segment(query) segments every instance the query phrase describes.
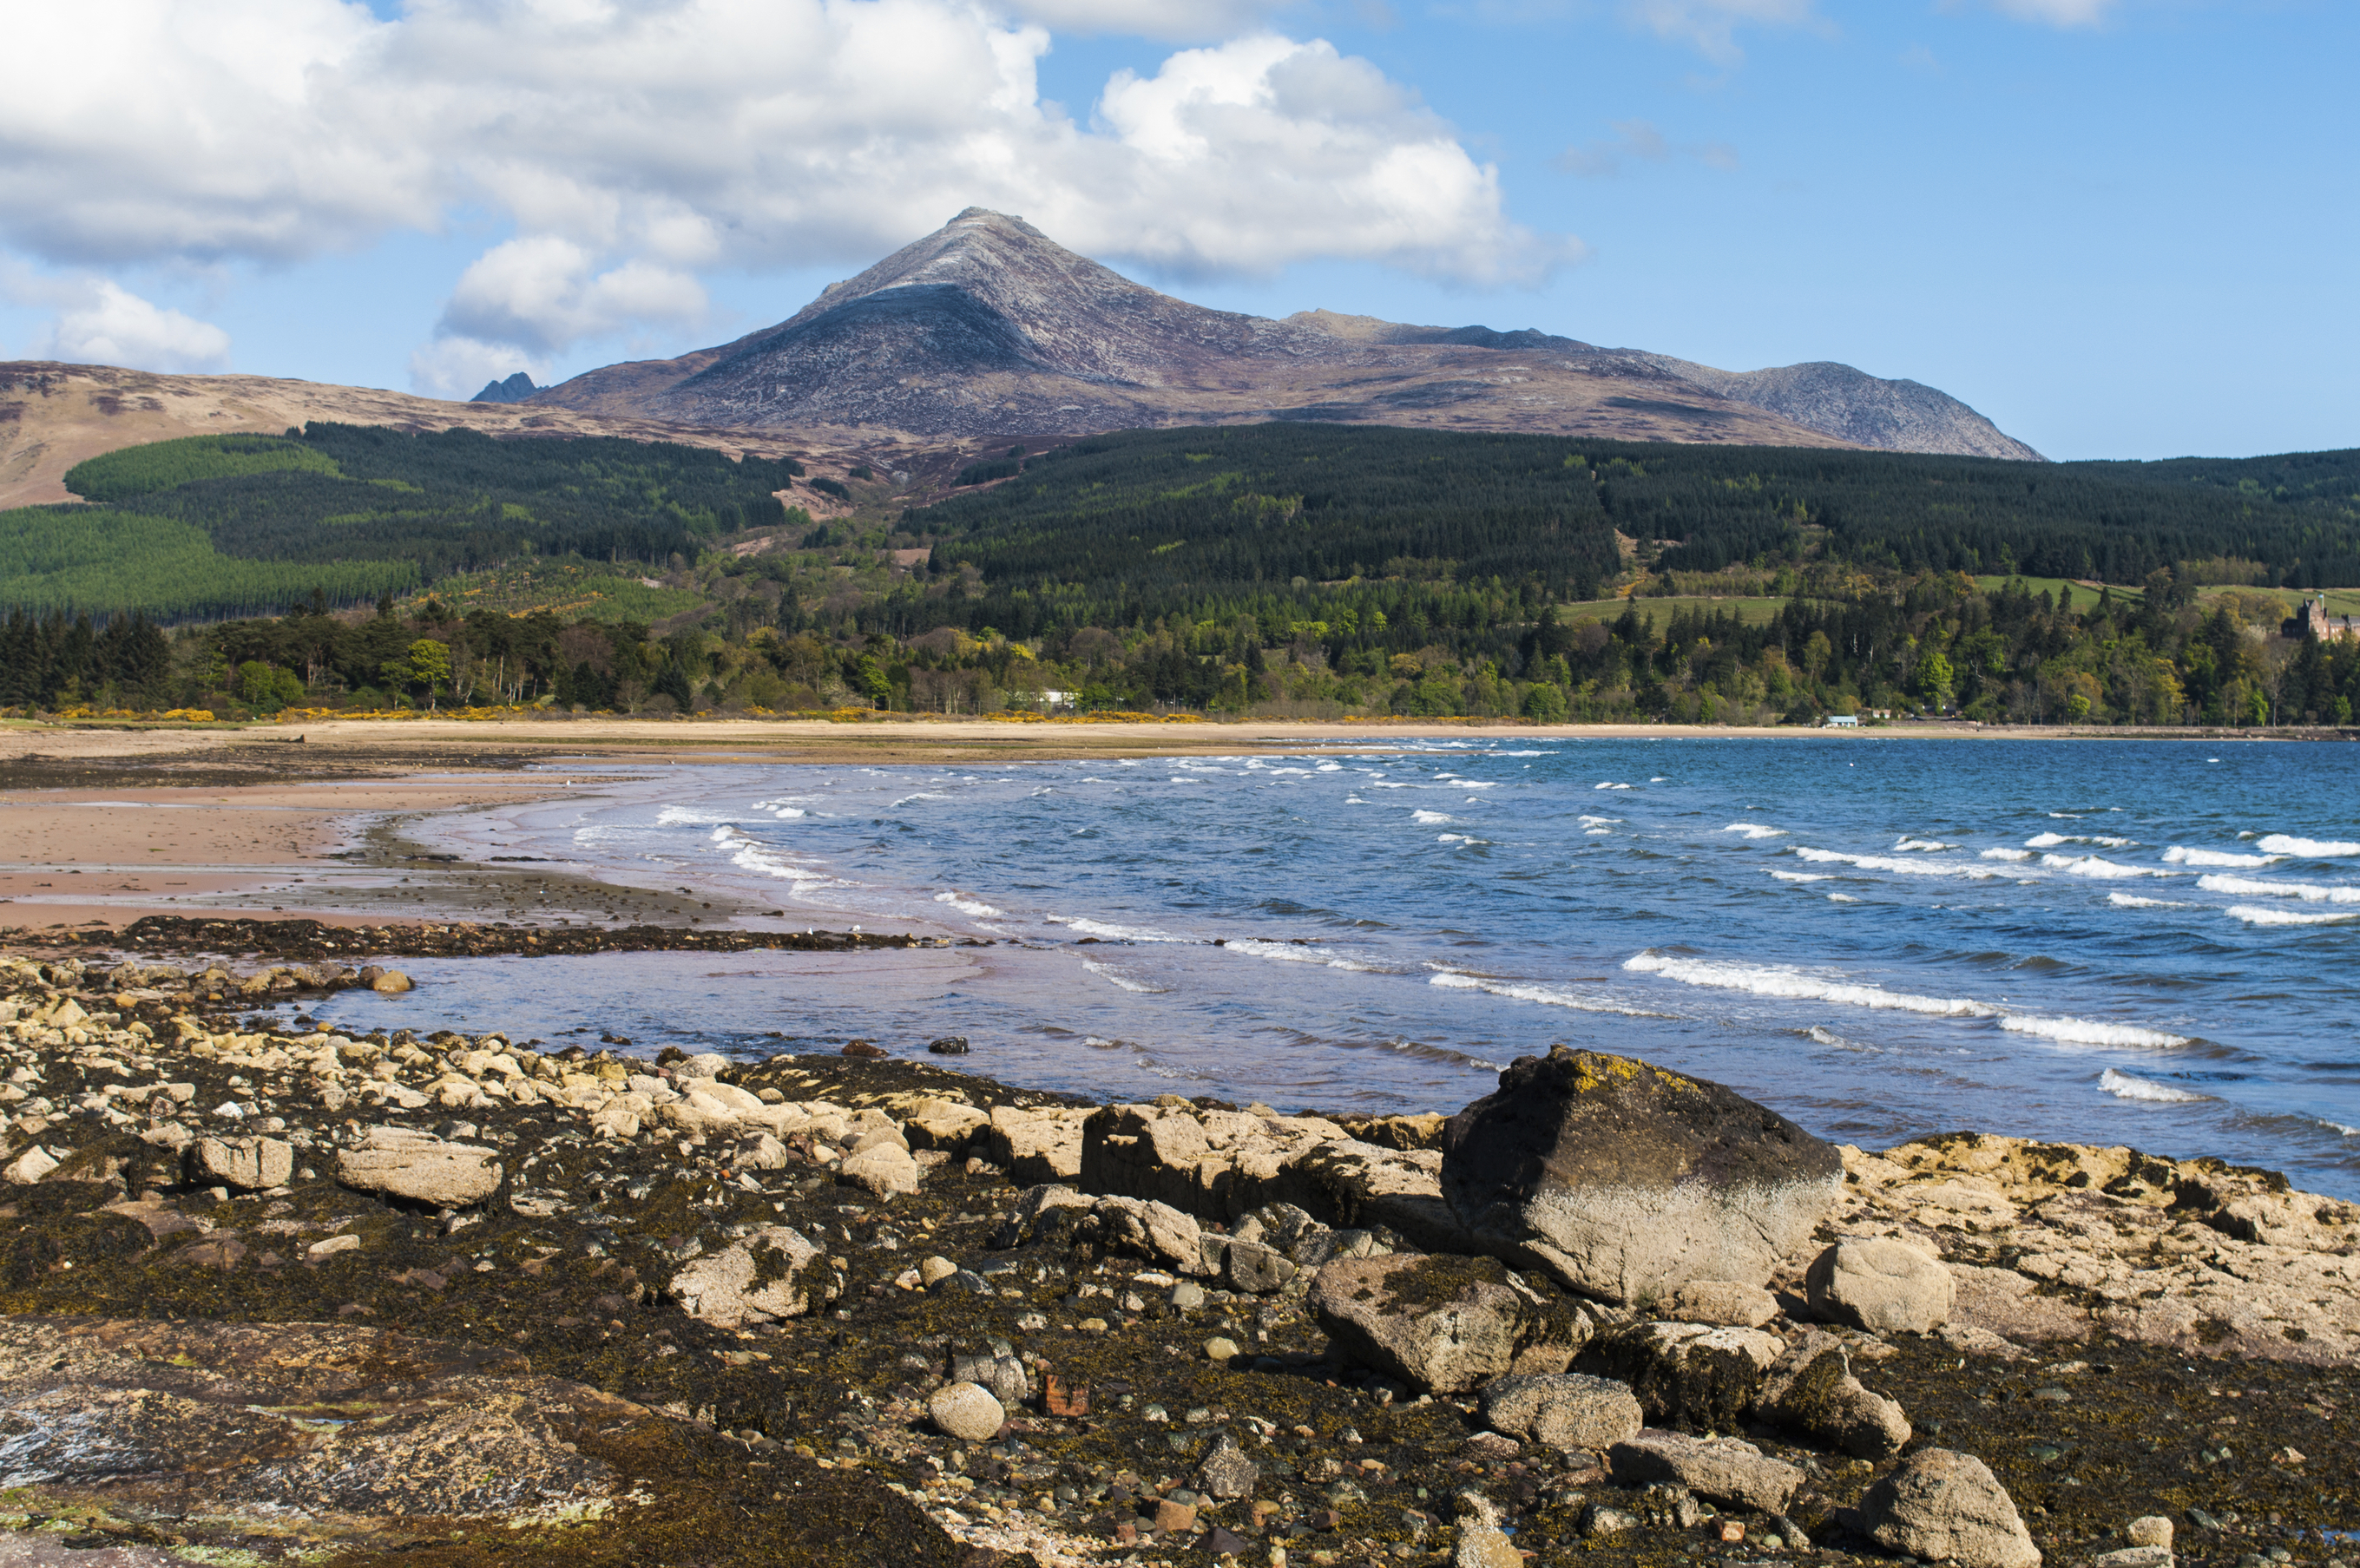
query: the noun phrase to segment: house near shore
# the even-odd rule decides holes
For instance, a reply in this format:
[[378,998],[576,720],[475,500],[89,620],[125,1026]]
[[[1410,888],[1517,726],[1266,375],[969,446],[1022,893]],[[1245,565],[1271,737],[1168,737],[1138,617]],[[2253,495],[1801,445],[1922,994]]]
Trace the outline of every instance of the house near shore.
[[1829,714],[1824,721],[1824,727],[1838,728],[1857,728],[1862,721],[1857,714]]
[[2327,615],[2325,596],[2322,594],[2317,596],[2297,615],[2281,623],[2281,635],[2289,638],[2311,637],[2323,642],[2360,638],[2360,618],[2350,615],[2336,617]]

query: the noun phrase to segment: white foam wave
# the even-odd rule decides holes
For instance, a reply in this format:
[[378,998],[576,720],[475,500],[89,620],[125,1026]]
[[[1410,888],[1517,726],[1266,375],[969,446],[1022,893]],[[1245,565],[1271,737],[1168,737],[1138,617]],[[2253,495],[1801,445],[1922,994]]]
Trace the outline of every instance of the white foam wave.
[[2289,898],[2309,902],[2341,904],[2360,904],[2360,886],[2327,886],[2214,874],[2200,877],[2197,886],[2206,890],[2236,895]]
[[2202,1101],[2211,1097],[2200,1094],[2124,1073],[2110,1068],[2102,1073],[2098,1085],[2102,1091],[2124,1099],[2161,1104],[2171,1104]]
[[2001,847],[1983,850],[1980,858],[2006,862],[2020,862],[2032,859],[2031,850]]
[[1813,883],[1833,878],[1830,874],[1798,873],[1772,869],[1767,874],[1775,878],[1788,883]]
[[1736,990],[1775,998],[1819,1001],[1879,1009],[1899,1010],[1941,1017],[1983,1018],[1995,1016],[1997,1010],[1973,999],[1931,997],[1823,977],[1782,966],[1760,966],[1655,953],[1651,951],[1637,954],[1623,964],[1627,971],[1654,974],[1688,985]]
[[2067,1043],[2173,1050],[2190,1043],[2189,1039],[2136,1026],[2066,1018],[2045,1018],[2012,1013],[1999,1019],[2003,1030],[2033,1035]]
[[981,918],[1004,918],[1006,912],[981,901],[966,898],[953,891],[946,891],[936,894],[934,901],[952,907],[970,915]]
[[1096,974],[1126,991],[1136,994],[1161,994],[1159,988],[1136,980],[1098,962],[1086,960],[1082,963],[1085,970]]
[[1747,822],[1734,822],[1724,827],[1721,832],[1739,833],[1749,840],[1758,840],[1786,836],[1786,831],[1765,825]]
[[1858,903],[1862,901],[1859,898],[1851,895],[1841,893],[1831,893],[1827,896],[1829,901],[1841,902]]
[[1043,918],[1048,924],[1061,925],[1084,935],[1096,936],[1103,940],[1156,942],[1185,941],[1155,930],[1129,928],[1081,918],[1048,916]]
[[1652,782],[1665,782],[1669,780],[1667,776],[1653,776],[1649,781]]
[[2092,835],[2088,841],[2104,847],[2116,848],[2136,847],[2137,841],[2124,837],[2103,835]]
[[1455,787],[1471,789],[1482,789],[1501,787],[1496,781],[1480,781],[1462,779],[1452,780]]
[[2111,905],[2121,908],[2169,908],[2174,909],[2193,907],[2183,902],[2149,898],[2116,891],[2108,894],[2108,900]]
[[1380,973],[1378,965],[1310,946],[1253,939],[1233,939],[1225,943],[1225,951],[1276,961],[1310,964],[1356,973]]
[[1594,815],[1580,815],[1579,821],[1586,827],[1593,827],[1621,823],[1625,820]]
[[2070,842],[2079,842],[2075,838],[2051,832],[2044,832],[2031,837],[2025,841],[2026,847],[2032,849],[2043,849],[2051,848]]
[[2340,923],[2360,919],[2360,911],[2346,913],[2300,910],[2234,904],[2225,910],[2228,915],[2255,926],[2299,926]]
[[1437,835],[1437,842],[1444,844],[1459,844],[1470,846],[1488,844],[1491,841],[1484,841],[1468,834],[1444,833]]
[[727,846],[735,846],[730,861],[740,868],[792,883],[799,894],[811,887],[830,884],[834,879],[825,874],[784,859],[733,829],[725,828],[717,831],[712,838]]
[[2041,856],[2041,865],[2075,876],[2103,879],[2116,879],[2167,876],[2170,874],[2156,868],[2126,866],[2094,855],[2078,857],[2050,854]]
[[2360,856],[2360,843],[2342,841],[2320,841],[2290,835],[2274,833],[2259,839],[2257,847],[2275,855],[2305,858],[2336,858]]
[[1793,853],[1800,859],[1816,864],[1842,863],[1868,870],[1880,870],[1908,875],[1951,877],[1963,877],[1972,879],[1986,879],[1999,875],[1989,869],[1965,863],[1897,859],[1891,856],[1857,855],[1808,847],[1797,847]]
[[1627,783],[1611,782],[1602,782],[1593,786],[1596,790],[1626,790],[1633,787]]
[[1895,853],[1916,852],[1936,852],[1955,848],[1960,846],[1936,841],[1904,836],[1893,846]]
[[668,806],[662,810],[655,820],[657,826],[685,825],[705,825],[732,822],[736,820],[732,815],[712,813],[677,806]]
[[919,800],[942,801],[951,800],[950,796],[934,792],[920,791],[901,798],[892,801],[888,809],[896,809]]
[[1806,1036],[1816,1043],[1852,1051],[1874,1053],[1878,1051],[1876,1047],[1850,1040],[1815,1024],[1806,1032]]
[[1590,1012],[1638,1018],[1668,1018],[1672,1016],[1590,997],[1558,987],[1533,984],[1500,981],[1454,971],[1445,971],[1430,976],[1429,985],[1448,989],[1471,989],[1507,998]]
[[2240,855],[2172,845],[2166,850],[2162,857],[2166,863],[2196,866],[2241,867],[2258,868],[2272,866],[2278,857]]
[[1453,820],[1448,814],[1421,809],[1414,811],[1413,816],[1414,822],[1423,825],[1434,825],[1448,822]]
[[793,807],[783,807],[772,813],[778,820],[789,820],[803,818],[808,814],[803,809]]

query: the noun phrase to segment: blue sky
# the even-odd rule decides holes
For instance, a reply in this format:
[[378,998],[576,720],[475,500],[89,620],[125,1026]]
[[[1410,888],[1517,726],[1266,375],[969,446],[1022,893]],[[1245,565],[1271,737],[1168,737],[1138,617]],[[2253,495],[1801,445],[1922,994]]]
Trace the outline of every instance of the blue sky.
[[1741,369],[1828,358],[1943,387],[2054,458],[2242,453],[2360,445],[2360,194],[2349,64],[2360,56],[2360,8],[2312,0],[1037,0],[982,10],[958,0],[437,0],[370,8],[336,0],[98,0],[49,16],[0,68],[0,354],[243,371],[466,397],[487,373],[525,366],[542,378],[722,341],[774,320],[971,201],[1024,213],[1054,236],[1186,299],[1263,315],[1322,307],[1422,322],[1528,327]]

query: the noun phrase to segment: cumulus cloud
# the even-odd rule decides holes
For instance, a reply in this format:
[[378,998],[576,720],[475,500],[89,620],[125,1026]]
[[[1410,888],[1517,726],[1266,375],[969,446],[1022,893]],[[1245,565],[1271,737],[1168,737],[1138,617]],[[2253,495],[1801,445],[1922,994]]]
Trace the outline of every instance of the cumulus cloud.
[[1016,212],[1084,252],[1190,274],[1268,273],[1302,259],[1356,257],[1472,285],[1535,281],[1579,251],[1511,222],[1496,174],[1406,88],[1327,44],[1262,32],[1173,54],[1153,75],[1116,74],[1086,121],[1042,101],[1036,73],[1054,25],[1188,36],[1263,16],[1281,0],[1007,0],[1002,11],[965,0],[414,0],[391,22],[345,0],[88,0],[30,12],[0,60],[0,239],[49,260],[123,264],[169,258],[283,260],[364,244],[395,229],[434,229],[460,206],[500,214],[516,235],[476,260],[451,295],[439,336],[543,356],[628,327],[684,325],[705,310],[699,271],[869,261],[975,203]]
[[150,301],[111,280],[93,278],[41,278],[14,269],[0,280],[0,292],[19,304],[49,307],[58,312],[28,346],[30,357],[164,372],[216,370],[226,364],[232,341],[222,328]]
[[1676,147],[1651,123],[1635,119],[1612,123],[1613,137],[1566,148],[1553,162],[1560,171],[1587,178],[1610,178],[1618,175],[1630,159],[1662,164],[1678,153],[1724,171],[1737,169],[1741,160],[1735,147],[1718,141],[1681,144]]

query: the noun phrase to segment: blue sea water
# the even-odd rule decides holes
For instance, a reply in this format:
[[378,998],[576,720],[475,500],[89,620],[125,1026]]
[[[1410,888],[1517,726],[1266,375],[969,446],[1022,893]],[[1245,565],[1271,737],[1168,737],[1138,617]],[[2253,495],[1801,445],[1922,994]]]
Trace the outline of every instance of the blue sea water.
[[1829,1138],[1874,1147],[1955,1127],[2221,1157],[2287,1171],[2304,1187],[2360,1198],[2360,790],[2340,749],[2288,744],[1781,739],[1539,740],[1512,735],[1417,742],[1319,740],[1292,755],[974,767],[687,766],[568,796],[444,821],[442,836],[466,853],[542,855],[613,880],[727,891],[783,912],[748,924],[943,931],[990,943],[908,953],[611,956],[409,965],[432,984],[399,1004],[353,996],[324,1014],[356,1024],[503,1028],[555,1041],[574,1030],[753,1055],[867,1038],[903,1053],[939,1035],[967,1035],[972,1071],[1101,1097],[1201,1094],[1290,1108],[1448,1111],[1488,1091],[1501,1064],[1558,1041],[1634,1055],[1731,1084]]

